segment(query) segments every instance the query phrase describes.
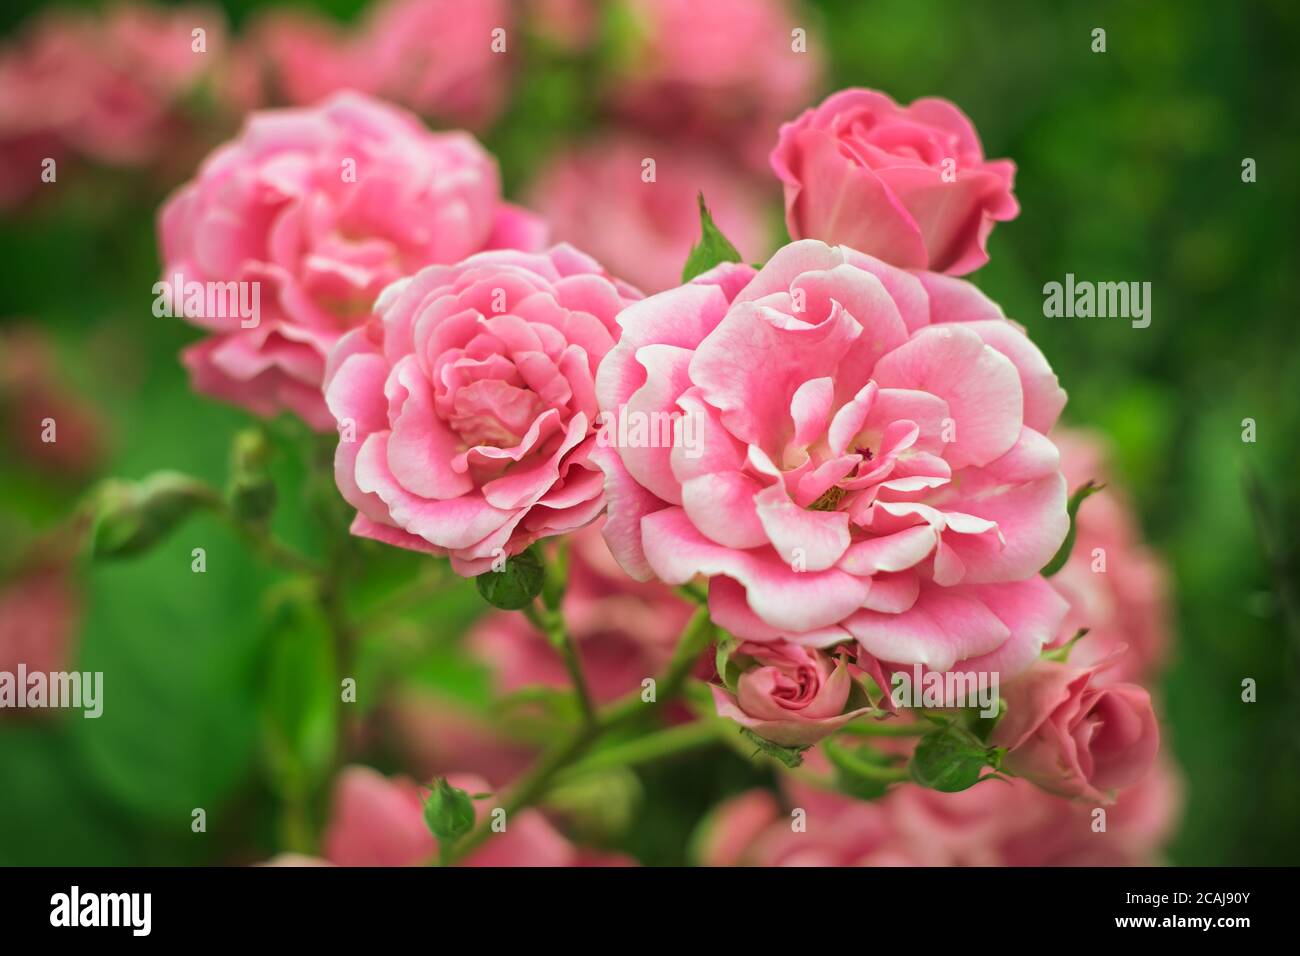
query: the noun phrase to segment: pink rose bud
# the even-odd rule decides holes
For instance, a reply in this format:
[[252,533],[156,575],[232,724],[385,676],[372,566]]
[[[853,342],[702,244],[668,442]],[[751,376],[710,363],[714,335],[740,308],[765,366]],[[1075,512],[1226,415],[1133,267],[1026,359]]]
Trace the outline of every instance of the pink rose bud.
[[601,471],[589,457],[597,442],[596,368],[618,337],[617,313],[640,294],[609,278],[594,260],[564,244],[542,254],[505,251],[482,253],[453,266],[431,266],[388,288],[375,305],[376,320],[343,336],[331,354],[325,384],[327,402],[340,428],[335,477],[343,496],[358,510],[352,533],[412,549],[450,556],[457,573],[469,576],[489,571],[497,558],[516,555],[540,538],[575,531],[596,519],[604,508]]
[[743,642],[732,653],[735,658],[752,658],[754,666],[739,675],[735,697],[716,685],[712,688],[718,715],[731,719],[763,738],[784,746],[808,746],[839,729],[856,717],[870,710],[868,706],[844,713],[852,687],[852,679],[843,658],[833,659],[823,651],[784,642],[763,643]]
[[1148,691],[1134,684],[1097,684],[1098,668],[1081,668],[1044,660],[1002,690],[1008,710],[995,729],[991,743],[1009,749],[1002,765],[1009,771],[1057,795],[1098,800],[1108,799],[1109,792],[1136,783],[1155,761],[1159,740],[1158,726]]
[[1020,210],[1011,192],[1015,168],[1009,160],[986,161],[973,124],[956,106],[942,99],[926,98],[902,108],[882,92],[850,88],[837,93],[781,128],[778,143],[771,155],[771,166],[784,184],[787,224],[791,236],[847,245],[901,267],[964,275],[987,262],[986,241],[995,221],[1013,220]]

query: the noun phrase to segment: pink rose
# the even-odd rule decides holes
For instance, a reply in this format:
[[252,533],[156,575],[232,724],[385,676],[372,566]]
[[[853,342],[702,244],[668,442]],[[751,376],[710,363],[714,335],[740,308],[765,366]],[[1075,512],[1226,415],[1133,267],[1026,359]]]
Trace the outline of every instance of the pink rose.
[[[123,166],[166,163],[171,156],[182,155],[196,133],[184,101],[206,83],[221,84],[227,77],[226,22],[220,10],[206,5],[164,9],[135,4],[118,4],[101,13],[61,9],[44,12],[28,22],[14,43],[0,52],[0,140],[7,161],[13,149],[26,161],[21,168],[5,172],[20,177],[12,192],[40,183],[40,160],[47,155],[61,160],[60,146],[98,162]],[[203,50],[195,50],[194,29],[203,29]]]
[[986,241],[995,221],[1013,220],[1020,210],[1011,192],[1015,168],[1009,160],[986,161],[974,127],[962,112],[946,100],[927,97],[902,108],[882,92],[850,88],[836,93],[782,128],[770,163],[785,187],[786,219],[791,236],[847,245],[900,266],[963,275],[987,262]]
[[[606,540],[629,574],[677,585],[705,574],[714,621],[741,638],[827,647],[854,639],[877,660],[947,671],[956,665],[1012,673],[1027,666],[1057,632],[1066,604],[1038,573],[1059,547],[1067,530],[1065,487],[1055,448],[1045,436],[1066,399],[1043,355],[994,304],[966,282],[930,273],[910,274],[850,249],[801,240],[778,251],[762,270],[726,264],[686,285],[632,304],[619,318],[624,334],[601,365],[596,387],[602,410],[619,425],[606,431],[595,454],[607,476]],[[661,425],[676,419],[671,436]]]
[[[15,674],[19,663],[24,663],[29,672],[49,672],[62,670],[68,665],[80,618],[80,597],[66,567],[57,565],[28,568],[0,583],[0,670]],[[43,714],[49,711],[36,711],[30,713]]]
[[1129,786],[1146,774],[1157,755],[1159,732],[1149,692],[1134,684],[1098,684],[1096,668],[1082,668],[1040,659],[1031,669],[1004,687],[1001,694],[1008,710],[994,729],[991,743],[1008,749],[1003,764],[1008,771],[1029,780],[1052,794],[1104,801],[1111,791]]
[[[959,793],[944,793],[913,786],[896,787],[878,801],[861,801],[782,777],[785,808],[770,791],[752,790],[719,805],[695,835],[694,856],[702,864],[716,866],[1100,866],[1151,865],[1158,862],[1160,850],[1172,834],[1181,808],[1181,782],[1172,768],[1162,760],[1107,808],[1106,830],[1094,830],[1093,807],[1044,792],[1027,781],[990,782]],[[796,808],[804,810],[803,831],[792,830],[790,811]]]
[[253,32],[255,49],[266,64],[278,99],[296,105],[309,105],[332,93],[349,89],[394,101],[438,122],[479,129],[488,125],[504,105],[513,32],[505,35],[506,51],[493,51],[494,29],[511,29],[513,16],[506,0],[387,0],[372,7],[358,26],[345,30],[327,18],[307,12],[278,10],[263,18]]
[[[338,777],[330,821],[322,841],[326,861],[341,866],[414,867],[429,862],[437,852],[437,843],[424,821],[421,788],[407,778],[386,778],[370,768],[356,766],[345,768]],[[622,859],[588,853],[574,846],[536,810],[522,810],[511,819],[506,830],[496,834],[463,861],[464,866],[563,867],[623,863]],[[492,792],[492,788],[481,778],[466,774],[451,774],[447,782],[473,795]],[[495,805],[491,800],[475,800],[476,817],[481,821]]]
[[[606,703],[640,688],[643,679],[658,675],[670,660],[679,635],[692,614],[692,606],[659,582],[640,583],[629,578],[610,557],[597,527],[592,525],[570,538],[569,575],[562,608],[568,631],[574,639],[586,681],[596,702]],[[520,614],[498,611],[485,617],[469,639],[473,652],[493,669],[498,692],[508,695],[527,686],[571,687],[567,670],[553,646]]]
[[[406,105],[421,114],[474,129],[488,125],[504,105],[513,46],[522,39],[511,30],[513,15],[508,0],[386,0],[369,11],[360,42],[364,57],[378,77],[376,93]],[[503,35],[504,51],[493,50],[493,44]],[[494,38],[495,30],[506,31]]]
[[809,746],[839,729],[856,717],[868,711],[870,707],[844,712],[852,687],[852,678],[842,657],[834,660],[825,652],[782,641],[769,643],[741,642],[734,651],[732,660],[749,660],[751,665],[738,676],[735,696],[715,685],[711,687],[719,716],[728,718],[768,740],[784,746]]
[[1170,640],[1168,582],[1163,562],[1145,545],[1132,506],[1121,488],[1112,481],[1104,443],[1099,436],[1073,430],[1056,429],[1052,438],[1061,450],[1063,471],[1071,490],[1092,479],[1107,486],[1082,504],[1076,519],[1077,537],[1069,561],[1050,581],[1071,606],[1055,644],[1066,642],[1084,627],[1090,631],[1070,652],[1070,662],[1080,666],[1114,660],[1099,676],[1108,680],[1142,682],[1149,680],[1164,661]]
[[249,48],[266,72],[276,101],[298,106],[310,106],[333,93],[348,89],[373,94],[378,86],[379,64],[368,57],[355,36],[330,19],[309,10],[274,8],[256,18],[249,32]]
[[[49,335],[39,326],[16,323],[0,330],[0,445],[13,463],[62,478],[81,479],[96,471],[106,455],[108,427],[98,407],[71,389]],[[44,441],[46,419],[53,420],[55,441]]]
[[[594,142],[554,159],[540,174],[530,193],[532,205],[550,222],[558,239],[572,242],[596,256],[614,272],[648,291],[659,291],[679,285],[683,266],[701,231],[697,196],[702,190],[717,225],[748,260],[768,252],[766,228],[759,199],[730,169],[708,155],[646,140],[622,138]],[[644,159],[655,159],[655,182],[646,182],[642,179]]]
[[817,85],[820,69],[817,40],[804,34],[802,52],[796,48],[795,28],[806,30],[808,22],[797,22],[785,0],[628,0],[630,53],[613,88],[614,106],[640,130],[694,144],[709,143],[746,162],[754,171],[762,170],[767,151],[781,121],[809,101]]
[[166,283],[239,283],[250,314],[255,290],[259,307],[251,318],[227,305],[220,315],[187,315],[188,320],[213,334],[182,353],[197,390],[268,416],[287,408],[321,431],[333,425],[320,393],[326,353],[344,332],[365,320],[380,289],[428,264],[456,261],[484,248],[539,246],[543,231],[535,219],[502,203],[497,168],[489,154],[467,133],[429,133],[413,116],[362,95],[337,94],[317,108],[266,111],[250,116],[240,137],[209,155],[196,179],[176,192],[160,213],[159,229]]
[[335,476],[342,494],[358,510],[352,533],[408,548],[449,555],[458,574],[483,574],[499,554],[514,555],[542,537],[574,531],[596,519],[604,507],[600,469],[588,458],[596,443],[595,372],[619,332],[614,318],[638,293],[610,279],[593,259],[564,244],[543,254],[503,251],[478,254],[454,266],[431,266],[385,290],[374,308],[378,318],[345,336],[331,354],[325,383],[327,402],[341,429]]

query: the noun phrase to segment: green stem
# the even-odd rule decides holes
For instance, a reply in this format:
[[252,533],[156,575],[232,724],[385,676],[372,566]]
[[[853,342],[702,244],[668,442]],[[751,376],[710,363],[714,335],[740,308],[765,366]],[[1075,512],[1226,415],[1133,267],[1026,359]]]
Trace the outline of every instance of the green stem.
[[678,592],[689,600],[698,605],[707,606],[708,600],[707,592],[702,588],[692,583],[687,583],[677,588]]
[[719,725],[710,718],[683,724],[637,738],[599,751],[576,762],[559,773],[558,780],[563,781],[585,774],[616,768],[638,765],[717,743],[719,739]]
[[841,733],[859,736],[894,737],[924,736],[933,726],[919,722],[900,720],[889,721],[870,721],[859,723],[851,723],[842,728]]
[[[529,772],[511,789],[501,805],[507,820],[515,813],[533,804],[546,792],[558,775],[584,754],[591,745],[603,735],[644,714],[645,703],[640,692],[633,692],[594,716],[592,721],[583,723],[568,739],[545,753]],[[671,661],[656,685],[656,703],[665,703],[680,693],[695,662],[713,637],[714,630],[705,607],[696,612],[682,633]],[[469,855],[492,835],[491,822],[486,819],[460,842],[445,853],[441,860],[442,865],[453,865]]]
[[561,613],[541,607],[534,603],[523,609],[528,620],[547,637],[548,641],[560,655],[569,674],[584,722],[589,725],[594,725],[596,718],[596,709],[583,672],[574,642],[566,627]]

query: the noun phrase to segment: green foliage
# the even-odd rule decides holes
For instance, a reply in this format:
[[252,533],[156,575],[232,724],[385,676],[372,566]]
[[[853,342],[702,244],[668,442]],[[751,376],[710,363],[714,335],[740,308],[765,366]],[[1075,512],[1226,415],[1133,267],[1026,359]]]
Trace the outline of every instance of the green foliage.
[[1054,576],[1067,562],[1072,552],[1077,536],[1077,516],[1081,503],[1095,493],[1102,490],[1105,486],[1095,484],[1090,480],[1075,490],[1067,502],[1067,513],[1069,521],[1069,527],[1066,537],[1057,552],[1040,573],[1045,577]]
[[735,247],[717,227],[705,203],[704,195],[699,193],[698,201],[701,229],[701,239],[691,250],[683,269],[682,281],[687,282],[723,262],[743,262],[741,255]]
[[504,610],[520,610],[530,605],[542,591],[545,580],[545,571],[535,551],[528,550],[506,560],[500,571],[491,570],[476,577],[475,583],[480,595],[492,606]]

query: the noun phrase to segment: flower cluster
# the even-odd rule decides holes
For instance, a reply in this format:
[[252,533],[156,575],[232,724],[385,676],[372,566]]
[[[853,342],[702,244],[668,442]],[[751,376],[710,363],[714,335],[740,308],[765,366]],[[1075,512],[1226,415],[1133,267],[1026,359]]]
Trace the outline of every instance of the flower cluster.
[[[835,823],[833,841],[792,839],[773,793],[746,794],[721,810],[701,836],[700,860],[713,863],[954,863],[1147,859],[1158,842],[1082,847],[1080,808],[1105,803],[1121,819],[1165,828],[1175,809],[1173,774],[1158,758],[1157,706],[1146,688],[1165,642],[1161,577],[1116,498],[1096,511],[1070,492],[1102,474],[1101,455],[1057,424],[1067,397],[1049,361],[1024,328],[964,276],[985,263],[992,226],[1018,214],[1010,161],[987,160],[971,120],[944,99],[900,105],[879,91],[845,89],[778,129],[806,101],[817,71],[779,2],[629,2],[627,73],[601,103],[626,128],[559,151],[530,183],[531,212],[506,202],[496,160],[466,130],[429,131],[416,113],[476,129],[501,110],[510,46],[486,39],[519,12],[507,4],[393,0],[350,33],[294,13],[260,19],[254,46],[282,108],[258,111],[168,200],[159,217],[165,305],[204,333],[182,356],[196,389],[268,417],[288,411],[319,432],[337,431],[333,480],[350,509],[352,535],[443,559],[499,609],[475,628],[467,645],[502,695],[574,689],[584,729],[571,752],[623,725],[629,704],[683,696],[667,720],[738,735],[792,768],[807,760],[839,794],[786,780],[781,799]],[[403,705],[385,710],[405,749],[447,776],[433,791],[356,766],[339,776],[322,858],[343,865],[406,865],[428,861],[590,864],[538,809],[524,808],[501,841],[485,837],[486,811],[469,797],[515,777],[536,740],[509,740],[491,718]],[[789,241],[766,258],[762,197],[783,188]],[[575,4],[574,28],[547,41],[574,50],[592,41]],[[557,801],[570,776],[528,786]]]

